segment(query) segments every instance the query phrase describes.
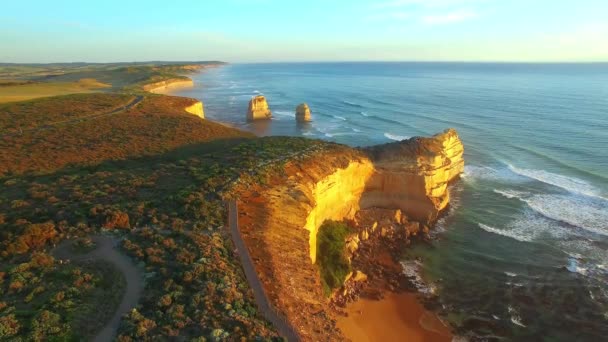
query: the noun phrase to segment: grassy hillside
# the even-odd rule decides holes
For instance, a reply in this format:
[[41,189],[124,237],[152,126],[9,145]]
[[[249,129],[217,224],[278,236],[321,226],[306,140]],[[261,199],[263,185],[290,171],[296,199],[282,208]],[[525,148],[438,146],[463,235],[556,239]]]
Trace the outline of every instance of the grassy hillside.
[[54,172],[66,167],[83,166],[93,166],[105,161],[113,161],[150,156],[168,151],[184,145],[217,139],[252,137],[251,134],[201,119],[183,110],[195,101],[187,98],[151,95],[144,97],[142,101],[134,107],[124,111],[106,115],[92,115],[107,113],[132,101],[136,97],[129,95],[103,94],[94,95],[73,95],[62,97],[56,97],[11,104],[0,105],[0,176],[28,174],[40,174]]

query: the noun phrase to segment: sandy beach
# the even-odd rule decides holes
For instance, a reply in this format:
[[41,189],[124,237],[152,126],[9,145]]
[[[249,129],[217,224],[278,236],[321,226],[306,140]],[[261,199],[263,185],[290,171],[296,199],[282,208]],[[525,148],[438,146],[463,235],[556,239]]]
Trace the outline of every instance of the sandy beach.
[[381,341],[385,342],[396,341],[402,341],[414,342],[419,341],[446,342],[451,341],[452,337],[450,331],[435,315],[424,308],[417,300],[415,294],[409,293],[395,294],[389,293],[381,300],[362,299],[350,304],[346,308],[349,317],[338,317],[338,326],[345,336],[354,342]]

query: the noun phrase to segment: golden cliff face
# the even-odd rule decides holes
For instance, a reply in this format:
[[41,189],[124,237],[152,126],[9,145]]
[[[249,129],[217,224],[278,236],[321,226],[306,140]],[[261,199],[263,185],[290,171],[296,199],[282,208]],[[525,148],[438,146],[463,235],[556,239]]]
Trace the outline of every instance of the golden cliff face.
[[239,228],[255,263],[256,270],[274,307],[279,309],[290,322],[296,322],[295,326],[303,341],[330,340],[340,340],[340,336],[328,339],[325,331],[315,335],[318,327],[326,323],[316,314],[325,308],[326,303],[316,265],[316,238],[318,229],[325,220],[352,219],[358,210],[376,207],[391,209],[400,209],[412,220],[430,224],[449,203],[449,191],[447,185],[463,171],[463,146],[455,131],[449,130],[430,138],[414,138],[406,141],[358,150],[338,145],[325,152],[318,152],[306,159],[288,162],[280,175],[266,185],[249,185],[238,190]]
[[169,79],[164,81],[148,84],[143,86],[143,90],[153,93],[157,93],[161,94],[172,89],[185,88],[194,87],[194,82],[190,79]]
[[197,116],[201,118],[201,119],[205,119],[203,102],[199,101],[198,101],[193,104],[185,108],[185,111],[189,113]]
[[317,182],[312,184],[308,191],[310,193],[312,205],[307,217],[305,227],[310,233],[309,244],[310,258],[314,264],[316,260],[316,238],[318,230],[325,220],[335,220],[352,219],[356,213],[360,208],[360,200],[366,186],[367,182],[372,175],[374,169],[372,164],[369,160],[351,161],[346,168],[339,169]]
[[366,191],[362,199],[362,207],[366,208],[373,207],[400,209],[410,217],[421,222],[430,223],[436,219],[440,211],[446,208],[449,203],[449,195],[448,186],[449,182],[457,178],[464,170],[464,163],[463,156],[464,148],[455,130],[450,129],[429,138],[414,138],[405,141],[376,146],[366,149],[375,166],[375,172],[368,183]]
[[247,121],[263,120],[270,119],[272,115],[267,102],[264,96],[256,96],[250,100],[247,115]]

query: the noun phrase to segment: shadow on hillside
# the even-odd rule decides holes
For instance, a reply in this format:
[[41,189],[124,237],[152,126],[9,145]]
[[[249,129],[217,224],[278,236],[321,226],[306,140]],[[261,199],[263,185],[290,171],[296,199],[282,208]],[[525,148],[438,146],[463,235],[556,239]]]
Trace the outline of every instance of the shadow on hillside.
[[251,138],[236,137],[232,138],[225,138],[182,146],[167,152],[155,155],[128,158],[123,160],[107,160],[95,165],[71,165],[47,174],[38,175],[34,174],[14,175],[18,177],[30,180],[35,179],[53,179],[72,174],[91,173],[106,171],[113,171],[143,168],[154,165],[158,163],[170,163],[205,154],[223,152],[250,140]]

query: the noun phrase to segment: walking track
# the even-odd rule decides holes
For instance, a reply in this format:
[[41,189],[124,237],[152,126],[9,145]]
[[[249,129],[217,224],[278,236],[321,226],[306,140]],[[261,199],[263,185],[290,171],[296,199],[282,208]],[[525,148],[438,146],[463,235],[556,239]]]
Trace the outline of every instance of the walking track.
[[91,238],[96,245],[96,249],[86,254],[74,254],[71,250],[72,241],[66,241],[58,246],[52,254],[59,259],[68,259],[74,261],[89,261],[102,260],[111,263],[124,275],[126,282],[126,289],[121,301],[113,316],[96,336],[93,340],[95,342],[102,342],[113,341],[120,323],[121,317],[136,306],[140,298],[144,288],[143,275],[130,259],[113,248],[119,241],[113,238],[99,235]]

